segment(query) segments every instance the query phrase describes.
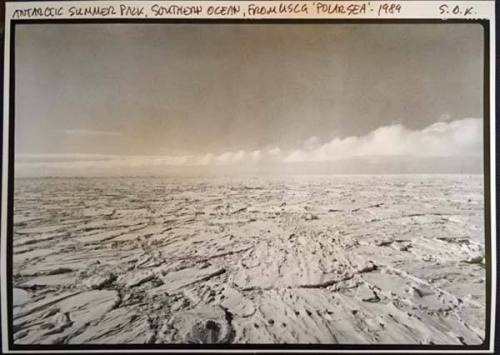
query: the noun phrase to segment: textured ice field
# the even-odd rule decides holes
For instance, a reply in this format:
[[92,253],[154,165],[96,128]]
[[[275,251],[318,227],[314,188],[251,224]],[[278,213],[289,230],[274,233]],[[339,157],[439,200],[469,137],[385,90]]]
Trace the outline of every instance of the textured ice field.
[[299,176],[256,178],[200,178],[16,179],[13,247],[14,337],[18,344],[63,343],[267,343],[478,344],[483,341],[485,325],[484,208],[482,176],[401,175],[397,176]]

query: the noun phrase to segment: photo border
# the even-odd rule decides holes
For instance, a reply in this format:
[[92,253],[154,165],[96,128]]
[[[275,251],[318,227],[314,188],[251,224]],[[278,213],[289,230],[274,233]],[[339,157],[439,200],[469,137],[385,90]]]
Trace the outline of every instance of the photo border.
[[[492,309],[492,271],[494,266],[492,262],[491,205],[490,123],[490,19],[484,19],[366,19],[306,19],[292,18],[270,19],[201,19],[195,18],[133,19],[125,18],[85,19],[44,19],[10,20],[9,63],[9,93],[8,166],[2,161],[1,170],[2,178],[6,167],[8,176],[7,208],[6,272],[8,351],[52,352],[57,351],[166,351],[193,351],[219,352],[223,351],[240,352],[280,351],[321,352],[386,352],[401,351],[424,352],[484,352],[489,350],[494,336],[491,331]],[[261,344],[254,343],[222,344],[50,344],[15,344],[13,335],[13,309],[12,305],[13,291],[13,250],[14,179],[15,96],[15,50],[16,26],[38,24],[95,24],[131,23],[152,24],[166,23],[171,24],[292,24],[381,24],[454,24],[459,23],[480,24],[483,29],[483,158],[485,257],[485,285],[486,289],[485,318],[486,325],[484,342],[478,345],[372,344]]]

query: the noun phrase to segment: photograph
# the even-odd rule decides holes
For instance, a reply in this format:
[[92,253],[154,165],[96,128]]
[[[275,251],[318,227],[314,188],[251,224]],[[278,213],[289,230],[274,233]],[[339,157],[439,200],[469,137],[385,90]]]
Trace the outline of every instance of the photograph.
[[489,342],[489,166],[488,55],[484,24],[472,21],[263,21],[168,21],[18,22],[11,33],[12,157],[12,227],[9,278],[11,336],[15,346],[144,344],[198,346],[202,344],[293,345],[310,344],[362,346],[481,346]]

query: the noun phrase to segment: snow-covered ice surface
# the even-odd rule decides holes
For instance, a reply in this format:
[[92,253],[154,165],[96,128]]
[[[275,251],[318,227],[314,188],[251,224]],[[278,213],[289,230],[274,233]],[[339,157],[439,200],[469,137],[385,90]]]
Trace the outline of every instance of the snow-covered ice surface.
[[300,176],[225,178],[79,178],[17,179],[15,183],[13,277],[14,287],[14,339],[17,344],[90,343],[343,343],[366,344],[480,344],[485,335],[484,205],[482,176],[383,175],[377,176]]

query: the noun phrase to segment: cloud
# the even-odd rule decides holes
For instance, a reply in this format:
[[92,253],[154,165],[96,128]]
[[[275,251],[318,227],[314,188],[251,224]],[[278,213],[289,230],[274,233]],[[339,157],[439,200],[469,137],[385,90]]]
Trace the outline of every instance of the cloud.
[[[16,175],[24,176],[81,174],[98,173],[103,171],[112,172],[114,168],[121,173],[138,169],[151,170],[153,174],[155,169],[173,167],[225,167],[246,168],[254,166],[284,166],[303,163],[323,163],[359,158],[370,159],[374,157],[384,158],[405,157],[406,161],[431,158],[455,158],[460,159],[464,156],[482,158],[482,120],[473,118],[451,121],[440,121],[419,130],[410,129],[400,124],[394,124],[380,127],[365,135],[360,136],[336,137],[327,142],[321,142],[319,138],[314,136],[306,140],[299,148],[285,151],[276,146],[271,146],[251,151],[242,150],[225,152],[218,154],[211,153],[196,155],[168,156],[128,156],[97,154],[16,154]],[[360,166],[360,172],[364,167]]]
[[269,155],[274,156],[280,155],[281,151],[279,147],[275,147],[273,148],[272,148],[267,151]]
[[27,162],[32,161],[36,162],[53,161],[68,161],[91,160],[108,160],[119,157],[118,155],[96,154],[68,153],[58,153],[36,154],[31,154],[18,153],[16,156],[16,162]]
[[291,151],[284,158],[284,163],[333,161],[356,157],[368,157],[372,156],[387,157],[401,156],[414,157],[447,157],[467,155],[480,155],[482,151],[482,120],[471,118],[447,122],[437,122],[421,130],[411,130],[400,124],[381,127],[363,136],[353,136],[342,138],[337,137],[328,142],[318,146],[316,139],[312,145],[310,140],[306,141],[304,148]]
[[439,119],[439,121],[450,121],[452,117],[448,112],[443,114],[442,114]]
[[121,136],[121,132],[107,131],[94,130],[76,129],[67,129],[57,131],[66,135],[77,136]]
[[260,150],[256,150],[251,153],[251,156],[254,161],[258,161],[262,158],[262,154]]
[[220,155],[215,158],[215,161],[220,164],[226,165],[227,164],[232,164],[237,163],[241,161],[246,158],[247,153],[245,151],[241,150],[237,152],[227,152]]
[[314,136],[306,140],[303,145],[304,149],[310,150],[313,149],[317,148],[320,144],[320,140],[318,137]]

